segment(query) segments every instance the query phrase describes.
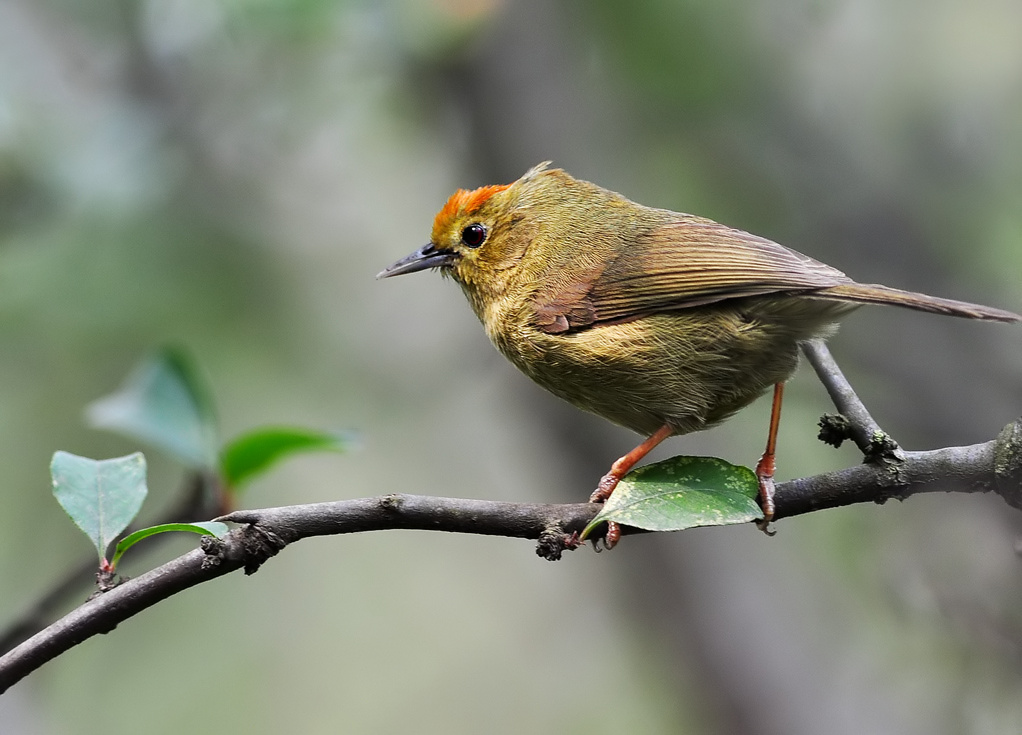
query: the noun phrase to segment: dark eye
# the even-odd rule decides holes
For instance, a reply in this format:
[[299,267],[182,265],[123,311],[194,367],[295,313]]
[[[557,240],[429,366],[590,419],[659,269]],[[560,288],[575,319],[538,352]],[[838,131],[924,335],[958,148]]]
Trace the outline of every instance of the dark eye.
[[476,223],[466,226],[461,234],[463,243],[470,248],[477,248],[483,243],[486,237],[486,229],[480,224]]

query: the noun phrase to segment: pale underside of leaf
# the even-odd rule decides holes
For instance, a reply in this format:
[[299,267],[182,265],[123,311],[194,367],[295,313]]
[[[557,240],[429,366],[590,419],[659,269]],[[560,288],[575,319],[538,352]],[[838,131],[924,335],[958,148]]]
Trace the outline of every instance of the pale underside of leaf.
[[91,539],[101,559],[110,544],[136,516],[147,494],[145,457],[139,452],[123,457],[104,460],[94,460],[58,450],[51,461],[51,473],[55,497],[77,526]]

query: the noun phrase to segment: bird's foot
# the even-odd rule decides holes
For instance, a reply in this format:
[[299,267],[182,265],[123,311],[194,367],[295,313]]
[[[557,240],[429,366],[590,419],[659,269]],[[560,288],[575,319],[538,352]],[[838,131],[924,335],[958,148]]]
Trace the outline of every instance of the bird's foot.
[[[620,539],[622,533],[620,524],[612,521],[607,521],[607,529],[603,540],[604,548],[609,550],[615,547]],[[598,546],[596,551],[599,551]]]
[[602,477],[598,484],[597,488],[591,495],[589,499],[589,503],[604,503],[612,494],[620,480],[619,476],[611,472]]
[[774,495],[775,486],[772,474],[761,473],[759,467],[757,467],[757,476],[759,487],[759,503],[763,513],[763,518],[756,520],[757,528],[769,536],[775,535],[776,531],[770,528],[770,524],[773,520],[775,512]]
[[[620,479],[614,472],[610,472],[601,478],[597,488],[591,495],[589,501],[591,503],[603,503],[610,498]],[[613,548],[621,538],[621,525],[611,521],[607,521],[607,529],[603,541],[603,547],[608,550]],[[594,539],[594,547],[600,551],[597,541]]]

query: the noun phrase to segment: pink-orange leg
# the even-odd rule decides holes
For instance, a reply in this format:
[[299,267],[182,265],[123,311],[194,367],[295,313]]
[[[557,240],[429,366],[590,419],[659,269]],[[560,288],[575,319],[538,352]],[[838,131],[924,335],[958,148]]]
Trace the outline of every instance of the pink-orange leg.
[[763,531],[767,531],[768,525],[773,519],[775,510],[774,499],[774,483],[776,442],[781,412],[784,384],[776,383],[774,389],[768,438],[765,451],[755,468],[759,486],[760,505],[763,512],[763,519],[757,522],[758,527]]
[[[601,478],[597,488],[590,497],[589,502],[594,503],[603,503],[610,497],[620,480],[640,461],[653,449],[663,441],[674,433],[668,425],[664,425],[648,438],[632,450],[614,462],[609,472]],[[609,521],[604,540],[606,548],[613,548],[620,538],[621,532],[619,524]]]

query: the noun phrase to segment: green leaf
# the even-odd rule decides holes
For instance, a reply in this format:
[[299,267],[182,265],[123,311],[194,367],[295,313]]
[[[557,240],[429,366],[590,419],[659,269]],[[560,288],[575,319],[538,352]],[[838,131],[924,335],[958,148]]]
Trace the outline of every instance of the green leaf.
[[205,469],[214,467],[217,445],[217,431],[215,414],[209,392],[190,359],[183,351],[167,348],[143,360],[117,391],[94,402],[86,408],[86,418],[91,425],[116,432],[151,444],[169,453],[193,468]]
[[74,522],[90,539],[96,548],[102,563],[109,545],[136,516],[147,494],[146,479],[146,463],[143,454],[139,452],[123,457],[104,460],[94,460],[57,450],[51,462],[51,473],[54,496]]
[[168,532],[190,532],[202,535],[209,535],[221,538],[227,534],[229,530],[225,523],[212,521],[210,522],[182,523],[169,523],[138,530],[122,539],[116,546],[115,552],[110,564],[111,568],[115,568],[122,555],[132,546],[144,539],[157,534]]
[[352,444],[350,434],[288,427],[268,427],[249,432],[233,440],[223,449],[220,459],[221,472],[228,485],[236,489],[285,457],[299,452],[322,451],[343,452]]
[[604,506],[582,533],[583,539],[600,522],[609,521],[653,531],[673,531],[700,526],[713,526],[746,523],[762,517],[762,512],[757,503],[758,482],[754,472],[748,468],[734,465],[717,458],[680,456],[636,469],[624,477]]

